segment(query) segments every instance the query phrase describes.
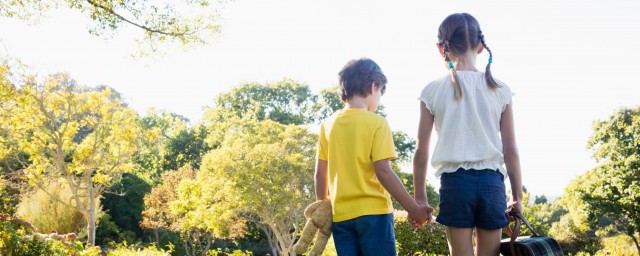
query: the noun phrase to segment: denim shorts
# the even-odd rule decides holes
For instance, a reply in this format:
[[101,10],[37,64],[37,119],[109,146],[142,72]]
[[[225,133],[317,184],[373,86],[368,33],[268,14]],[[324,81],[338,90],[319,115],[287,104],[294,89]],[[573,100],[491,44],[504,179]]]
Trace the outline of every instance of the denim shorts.
[[505,211],[507,206],[506,195],[503,175],[499,171],[487,169],[483,170],[477,170],[471,169],[467,170],[460,168],[455,172],[442,174],[441,179],[439,212],[436,221],[446,226],[465,228],[470,228],[477,227],[481,229],[491,230],[500,229],[508,225],[509,222],[505,215]]
[[338,255],[343,256],[358,256],[362,255],[371,256],[396,256],[396,250],[394,230],[393,213],[380,215],[367,215],[348,220],[332,223],[332,232],[336,249]]

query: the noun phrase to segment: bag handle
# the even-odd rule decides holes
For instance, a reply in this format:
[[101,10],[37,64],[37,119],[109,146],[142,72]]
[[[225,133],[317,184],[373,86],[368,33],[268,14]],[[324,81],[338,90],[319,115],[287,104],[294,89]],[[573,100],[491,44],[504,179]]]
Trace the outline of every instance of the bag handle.
[[516,256],[515,251],[515,241],[520,233],[521,225],[522,221],[532,233],[535,236],[540,236],[534,230],[526,219],[520,211],[515,211],[511,208],[504,212],[508,219],[515,219],[515,226],[512,232],[511,228],[508,225],[503,229],[508,236],[510,236],[510,248],[512,256]]

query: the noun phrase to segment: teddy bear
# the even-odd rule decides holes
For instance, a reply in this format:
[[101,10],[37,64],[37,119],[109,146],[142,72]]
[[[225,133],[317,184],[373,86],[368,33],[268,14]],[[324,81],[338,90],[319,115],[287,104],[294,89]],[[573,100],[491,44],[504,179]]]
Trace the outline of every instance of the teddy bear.
[[321,256],[331,235],[332,217],[332,208],[330,200],[319,200],[309,205],[305,210],[304,215],[307,221],[303,229],[302,235],[293,248],[296,254],[302,254],[306,252],[314,236],[318,233],[317,237],[312,249],[308,255],[311,256]]

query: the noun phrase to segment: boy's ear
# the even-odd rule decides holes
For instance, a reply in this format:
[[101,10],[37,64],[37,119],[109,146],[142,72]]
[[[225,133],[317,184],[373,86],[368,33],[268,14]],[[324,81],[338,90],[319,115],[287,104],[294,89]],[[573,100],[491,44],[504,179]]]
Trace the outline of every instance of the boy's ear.
[[371,83],[370,94],[374,94],[376,92],[377,86],[375,82],[373,82]]

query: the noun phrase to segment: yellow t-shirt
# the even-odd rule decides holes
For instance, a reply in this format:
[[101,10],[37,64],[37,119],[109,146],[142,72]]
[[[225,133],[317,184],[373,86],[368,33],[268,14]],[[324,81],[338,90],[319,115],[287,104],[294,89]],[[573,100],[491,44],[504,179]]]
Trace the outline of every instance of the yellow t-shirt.
[[373,165],[375,161],[386,159],[395,159],[397,155],[394,148],[392,133],[385,118],[365,109],[343,109],[336,112],[322,123],[317,149],[317,159],[328,161],[329,187],[329,193],[333,207],[333,221],[337,222],[351,219],[366,215],[388,214],[393,212],[392,202],[389,194],[378,180]]

